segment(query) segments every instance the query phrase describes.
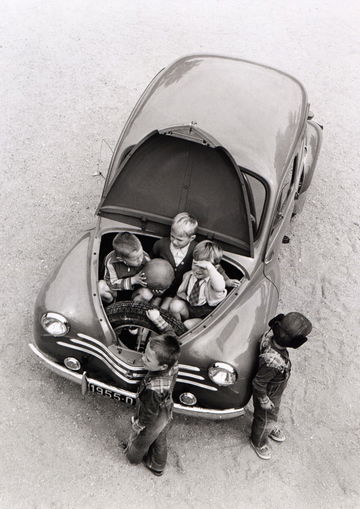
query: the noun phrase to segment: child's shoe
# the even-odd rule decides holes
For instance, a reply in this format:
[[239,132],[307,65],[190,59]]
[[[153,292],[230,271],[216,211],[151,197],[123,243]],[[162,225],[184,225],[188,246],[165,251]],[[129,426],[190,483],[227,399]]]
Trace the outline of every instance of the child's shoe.
[[286,438],[284,434],[280,428],[279,427],[275,427],[271,432],[269,435],[269,437],[275,441],[280,442],[284,442]]
[[126,453],[128,446],[128,442],[124,441],[120,441],[120,448],[124,451],[122,452]]
[[256,447],[250,438],[250,443],[253,448],[258,456],[262,459],[267,460],[271,459],[271,450],[268,444],[264,444],[264,445],[260,447]]
[[152,468],[147,461],[147,460],[146,456],[143,460],[143,463],[145,467],[149,470],[156,476],[162,476],[164,472],[163,470],[161,471],[157,470]]

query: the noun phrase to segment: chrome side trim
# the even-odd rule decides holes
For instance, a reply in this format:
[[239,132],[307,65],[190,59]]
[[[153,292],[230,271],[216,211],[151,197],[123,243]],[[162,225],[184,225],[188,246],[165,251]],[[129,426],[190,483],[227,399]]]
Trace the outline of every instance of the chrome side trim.
[[[74,338],[70,338],[71,343],[74,343],[80,346],[75,346],[72,344],[69,345],[70,347],[88,352],[89,350],[94,353],[94,355],[98,354],[108,362],[112,367],[114,369],[125,375],[127,371],[122,366],[117,364],[109,355],[102,350],[93,345],[83,341]],[[59,341],[56,343],[64,345],[64,343],[60,343]]]
[[[29,343],[29,347],[32,351],[43,364],[53,372],[71,381],[81,385],[82,374],[71,371],[46,357],[33,343]],[[137,398],[137,393],[128,391],[114,386],[109,385],[95,379],[87,377],[88,382],[102,387],[106,389],[109,389],[115,393],[133,398]]]
[[193,378],[199,380],[204,380],[204,377],[200,375],[196,375],[191,373],[189,373],[182,371],[179,370],[179,371],[178,375],[187,376],[185,377]]
[[218,391],[218,389],[214,387],[203,384],[189,380],[177,377],[177,380],[175,381],[179,382],[197,386],[208,390],[214,391]]
[[[101,349],[103,353],[109,357],[116,363],[131,371],[135,371],[144,372],[144,368],[142,367],[135,366],[128,364],[124,361],[118,357],[106,347],[103,343],[96,339],[90,336],[80,333],[76,333],[79,338],[88,340],[94,343]],[[183,369],[189,371],[200,372],[200,368],[191,365],[179,364],[179,369]],[[184,373],[184,375],[195,378],[198,378],[204,380],[204,376],[196,375],[189,373]],[[71,338],[71,341],[78,342],[76,343],[82,344],[78,340]],[[90,345],[83,345],[88,347]],[[119,366],[117,367],[121,370]]]
[[85,334],[79,333],[76,335],[80,338],[89,340],[93,342],[101,348],[101,349],[106,350],[106,354],[110,356],[115,361],[123,366],[127,369],[133,371],[144,371],[144,367],[139,367],[128,364],[124,361],[116,356],[110,351],[109,351],[105,345],[98,340]]
[[107,366],[117,377],[130,384],[138,384],[140,380],[135,380],[128,378],[124,376],[119,372],[102,356],[98,354],[92,350],[87,350],[89,349],[79,347],[71,344],[58,341],[57,344],[64,347],[84,352],[96,357],[100,360],[105,364],[107,365]]
[[199,372],[200,370],[200,368],[194,366],[182,364],[179,364],[179,368],[181,369],[185,369],[191,371]]
[[36,355],[39,360],[43,363],[52,371],[62,376],[71,381],[81,384],[82,374],[70,371],[66,368],[51,360],[44,355],[33,343],[29,343],[28,345],[32,352]]
[[[225,420],[235,418],[245,414],[244,408],[235,408],[219,410],[217,409],[208,409],[200,407],[188,407],[175,402],[174,407],[174,412],[178,414],[215,420]],[[81,386],[82,374],[73,372],[46,357],[33,343],[29,343],[29,347],[34,355],[53,372]],[[110,390],[117,394],[133,398],[137,397],[136,393],[132,392],[112,386],[91,378],[87,378],[88,382]]]
[[[134,372],[130,366],[127,370],[123,368],[123,366],[116,363],[117,359],[115,355],[110,352],[105,352],[101,349],[87,342],[84,342],[80,340],[71,338],[71,342],[78,344],[95,352],[102,356],[113,368],[117,370],[121,373],[125,375],[129,373],[129,371],[132,373]],[[142,373],[136,373],[132,374],[132,378],[137,378],[141,379],[145,376],[146,372],[145,368],[141,368]],[[87,349],[83,351],[88,351]]]

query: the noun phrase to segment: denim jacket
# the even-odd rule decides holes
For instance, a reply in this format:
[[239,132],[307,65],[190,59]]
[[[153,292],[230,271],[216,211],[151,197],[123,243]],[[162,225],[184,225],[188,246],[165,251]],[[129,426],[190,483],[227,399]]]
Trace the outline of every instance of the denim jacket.
[[278,384],[287,381],[290,375],[291,369],[291,363],[287,349],[279,349],[274,345],[272,332],[271,332],[264,335],[260,343],[259,368],[252,382],[253,388],[253,395],[262,402],[266,403],[269,399],[268,394],[268,386],[271,384]]

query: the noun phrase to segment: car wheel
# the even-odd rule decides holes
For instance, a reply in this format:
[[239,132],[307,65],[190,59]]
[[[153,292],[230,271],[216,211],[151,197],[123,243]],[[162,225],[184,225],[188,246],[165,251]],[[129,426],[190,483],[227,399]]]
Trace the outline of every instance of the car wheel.
[[[160,332],[154,324],[150,321],[146,315],[146,311],[155,307],[152,305],[147,303],[128,301],[120,301],[109,305],[106,309],[106,313],[109,319],[110,323],[114,329],[125,326],[142,327],[159,333]],[[162,317],[173,329],[177,336],[184,334],[187,330],[183,323],[178,320],[167,311],[158,308]]]

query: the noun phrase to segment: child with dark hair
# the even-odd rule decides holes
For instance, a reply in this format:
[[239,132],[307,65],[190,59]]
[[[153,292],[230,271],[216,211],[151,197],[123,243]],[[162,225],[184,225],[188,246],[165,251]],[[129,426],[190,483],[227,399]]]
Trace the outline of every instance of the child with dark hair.
[[259,368],[252,382],[253,388],[253,396],[254,412],[250,442],[256,453],[260,458],[266,460],[271,458],[271,450],[268,444],[268,437],[278,442],[284,442],[285,436],[277,424],[277,420],[282,396],[287,384],[291,369],[291,364],[287,348],[298,348],[307,341],[307,335],[312,331],[312,324],[305,316],[297,312],[291,312],[285,315],[279,314],[269,322],[270,331],[263,336],[260,343]]
[[171,327],[161,316],[157,309],[151,309],[146,312],[148,318],[164,333],[150,339],[146,347],[143,357],[144,366],[148,371],[140,386],[138,396],[138,405],[135,417],[132,418],[132,431],[126,447],[125,453],[130,463],[138,464],[143,461],[146,467],[155,475],[159,476],[163,474],[167,458],[167,432],[169,423],[172,417],[173,400],[172,393],[176,380],[178,369],[178,360],[180,352],[180,346],[176,336],[173,332]]

